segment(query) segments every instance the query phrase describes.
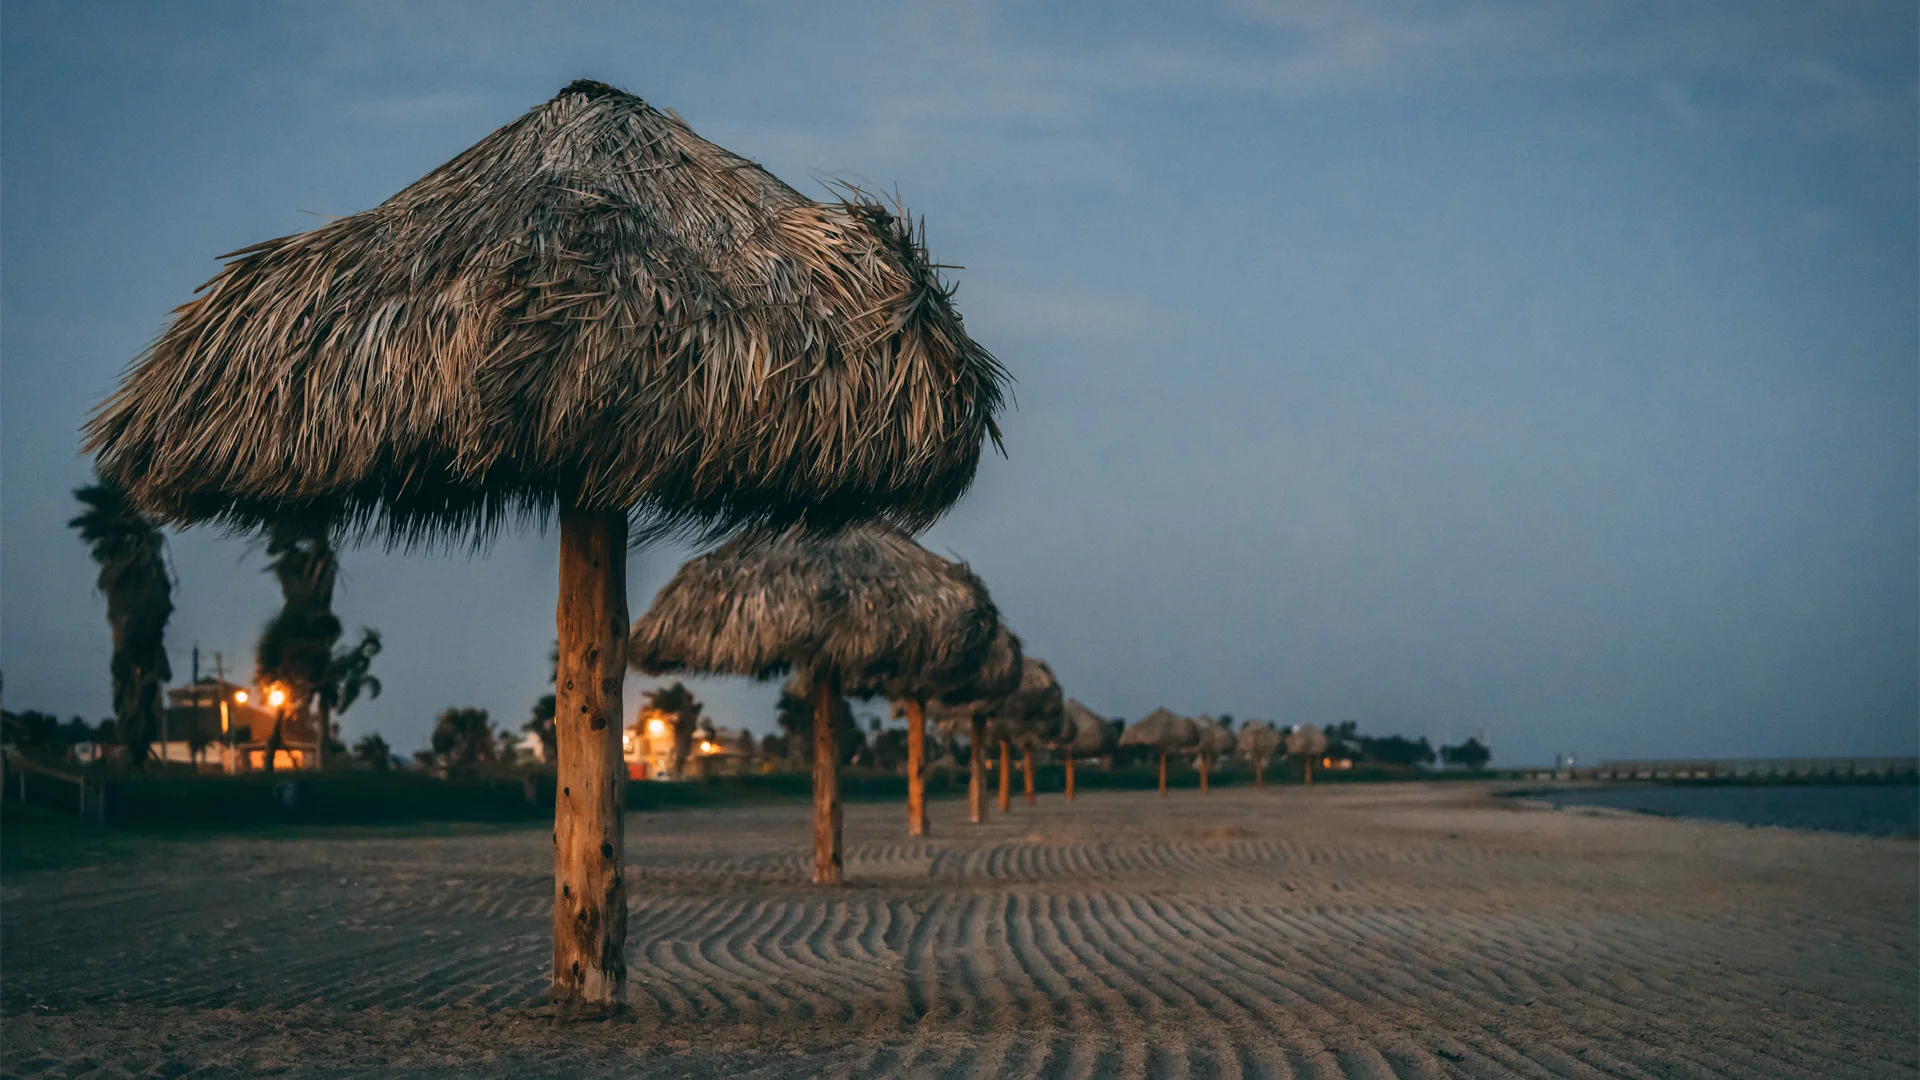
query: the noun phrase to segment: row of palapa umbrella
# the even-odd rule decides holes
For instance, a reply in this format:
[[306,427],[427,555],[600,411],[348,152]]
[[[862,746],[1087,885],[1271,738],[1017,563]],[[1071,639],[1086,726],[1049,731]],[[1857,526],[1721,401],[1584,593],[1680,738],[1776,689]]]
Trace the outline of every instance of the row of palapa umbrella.
[[[1067,798],[1073,798],[1075,756],[1109,751],[1110,725],[1076,701],[1069,704],[1048,664],[1023,652],[1021,639],[1004,625],[985,585],[966,565],[939,557],[891,526],[863,526],[820,535],[803,529],[746,533],[683,565],[633,627],[628,654],[633,667],[648,674],[686,673],[767,678],[792,673],[794,688],[811,701],[813,718],[814,882],[839,882],[844,867],[838,762],[839,727],[843,697],[887,698],[907,721],[908,833],[926,836],[926,750],[929,719],[968,739],[970,820],[986,820],[986,747],[998,743],[1001,808],[1007,805],[1013,749],[1020,750],[1027,794],[1032,799],[1033,752],[1052,748],[1064,754]],[[1192,753],[1206,788],[1210,760],[1239,748],[1261,770],[1283,739],[1271,725],[1250,722],[1236,738],[1211,717],[1186,718],[1161,708],[1124,730],[1116,744],[1148,747],[1159,753],[1159,784],[1164,796],[1169,753]]]
[[[1007,371],[968,333],[911,217],[848,188],[831,201],[809,200],[757,165],[700,138],[680,118],[605,84],[580,80],[372,209],[232,253],[223,269],[184,304],[86,426],[98,472],[161,524],[255,530],[292,519],[401,547],[476,548],[521,519],[559,522],[552,996],[561,1006],[617,1007],[627,996],[621,685],[629,664],[628,549],[668,535],[818,538],[867,523],[870,553],[936,521],[968,490],[1006,394]],[[874,576],[871,591],[846,587],[860,574],[854,553],[814,581],[816,608],[791,626],[753,590],[718,588],[719,603],[661,612],[632,653],[642,664],[758,673],[783,664],[805,670],[817,693],[876,689],[923,708],[999,696],[1021,668],[1010,636],[975,609],[972,628],[882,643],[942,594]],[[701,564],[715,574],[733,573],[716,554]],[[677,632],[703,623],[732,634]]]

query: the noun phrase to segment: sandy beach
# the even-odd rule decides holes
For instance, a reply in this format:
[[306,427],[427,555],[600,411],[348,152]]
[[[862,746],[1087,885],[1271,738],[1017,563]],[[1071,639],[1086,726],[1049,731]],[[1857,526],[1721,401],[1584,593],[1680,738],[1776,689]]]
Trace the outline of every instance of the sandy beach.
[[970,828],[958,802],[935,803],[933,838],[908,843],[895,804],[849,806],[847,887],[807,886],[805,806],[634,815],[629,821],[631,1017],[557,1026],[542,1007],[549,942],[549,837],[543,829],[460,837],[299,840],[231,839],[161,844],[136,861],[11,875],[0,892],[4,1068],[8,1075],[829,1076],[1499,1077],[1915,1076],[1920,1056],[1920,847],[1913,842],[1530,807],[1467,785],[1401,785],[1085,795],[1072,805],[1055,796]]

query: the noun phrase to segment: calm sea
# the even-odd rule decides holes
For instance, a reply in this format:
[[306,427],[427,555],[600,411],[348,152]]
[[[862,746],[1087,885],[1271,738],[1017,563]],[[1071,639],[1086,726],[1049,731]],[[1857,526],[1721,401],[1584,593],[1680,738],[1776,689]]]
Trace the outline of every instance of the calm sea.
[[1651,814],[1735,822],[1752,826],[1772,826],[1886,836],[1920,836],[1920,784],[1859,785],[1648,785],[1529,791],[1523,796],[1560,805],[1600,806]]

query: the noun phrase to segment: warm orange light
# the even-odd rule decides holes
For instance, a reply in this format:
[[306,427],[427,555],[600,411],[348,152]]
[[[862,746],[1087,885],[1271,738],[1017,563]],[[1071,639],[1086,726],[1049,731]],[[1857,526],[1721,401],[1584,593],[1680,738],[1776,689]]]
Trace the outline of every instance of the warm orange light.
[[665,733],[666,726],[663,720],[656,718],[649,721],[647,729],[649,734],[657,736]]
[[247,691],[243,690],[237,690],[234,694],[234,702],[241,704],[246,704],[249,699],[249,695]]
[[268,704],[272,707],[280,707],[286,702],[287,696],[285,691],[279,687],[275,687],[268,692]]
[[700,749],[702,753],[712,753],[714,749],[713,743],[703,740],[700,745]]
[[1323,767],[1331,767],[1331,761],[1330,757],[1328,758],[1323,758]]

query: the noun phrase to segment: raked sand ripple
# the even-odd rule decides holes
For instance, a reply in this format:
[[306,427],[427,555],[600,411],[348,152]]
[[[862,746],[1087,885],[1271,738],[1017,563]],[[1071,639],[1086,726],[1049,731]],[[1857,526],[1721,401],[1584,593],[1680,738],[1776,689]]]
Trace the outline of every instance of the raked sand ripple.
[[847,887],[807,886],[804,806],[637,815],[629,819],[631,1018],[556,1026],[541,1008],[550,910],[548,834],[307,841],[241,839],[163,845],[137,863],[16,875],[0,888],[0,1062],[11,1075],[425,1075],[1413,1077],[1915,1076],[1920,1062],[1920,846],[1900,841],[1513,807],[1467,785],[1398,786],[1085,795],[1072,806],[1055,796],[970,828],[958,802],[934,803],[935,837],[907,843],[900,806],[858,803],[848,808]]

